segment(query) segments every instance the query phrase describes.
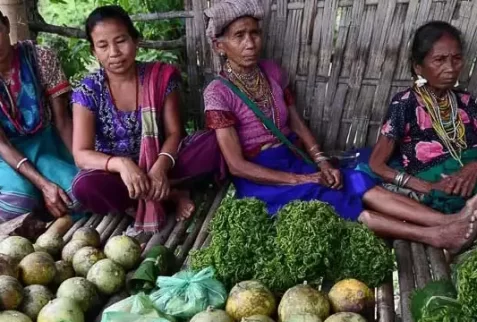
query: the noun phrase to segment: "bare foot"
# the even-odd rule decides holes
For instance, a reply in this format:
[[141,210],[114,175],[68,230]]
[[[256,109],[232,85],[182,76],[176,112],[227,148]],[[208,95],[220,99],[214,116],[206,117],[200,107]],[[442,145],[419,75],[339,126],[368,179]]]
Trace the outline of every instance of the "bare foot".
[[457,254],[463,251],[472,245],[477,236],[477,227],[475,226],[476,216],[470,216],[470,218],[464,218],[457,221],[449,225],[441,226],[439,228],[441,231],[439,235],[441,247],[447,249],[451,255]]
[[475,212],[477,211],[477,196],[474,196],[474,197],[468,200],[467,201],[465,207],[458,213],[453,216],[450,216],[455,220],[459,220],[465,218],[469,219],[472,217],[470,216],[475,216]]
[[176,217],[177,221],[182,221],[187,219],[191,216],[195,209],[195,206],[193,202],[190,198],[190,195],[188,191],[177,191],[175,194],[174,201],[175,201],[177,205],[176,210]]

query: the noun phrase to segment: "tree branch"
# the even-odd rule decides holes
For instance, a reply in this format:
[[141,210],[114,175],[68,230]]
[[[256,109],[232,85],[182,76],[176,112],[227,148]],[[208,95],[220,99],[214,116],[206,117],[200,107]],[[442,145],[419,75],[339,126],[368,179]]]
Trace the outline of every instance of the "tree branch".
[[189,11],[171,11],[169,12],[145,13],[131,15],[131,19],[134,21],[143,21],[162,20],[180,18],[192,18],[194,17],[193,12]]
[[[45,23],[35,22],[29,22],[29,28],[36,32],[43,32],[55,34],[72,38],[76,38],[85,39],[86,35],[84,31],[77,28],[58,26]],[[182,37],[174,40],[164,41],[141,40],[138,45],[144,48],[166,50],[176,49],[183,48],[186,42],[185,37]]]

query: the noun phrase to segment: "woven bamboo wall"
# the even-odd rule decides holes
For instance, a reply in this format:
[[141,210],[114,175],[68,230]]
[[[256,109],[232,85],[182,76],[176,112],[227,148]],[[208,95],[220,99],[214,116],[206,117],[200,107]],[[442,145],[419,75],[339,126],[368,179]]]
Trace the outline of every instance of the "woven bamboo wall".
[[[414,30],[428,20],[445,20],[460,28],[464,35],[467,45],[467,62],[461,77],[461,83],[477,95],[477,73],[472,71],[477,45],[477,1],[435,0],[262,0],[266,9],[266,18],[263,23],[265,48],[264,57],[275,59],[289,72],[297,98],[297,106],[320,141],[327,149],[360,147],[374,143],[391,96],[411,84],[408,60],[408,45]],[[201,102],[202,106],[194,106],[198,111],[203,108],[201,97],[204,86],[218,69],[218,63],[206,41],[202,10],[215,0],[185,0],[186,9],[194,12],[194,19],[187,19],[187,49],[189,64],[188,70],[191,88],[192,102]]]

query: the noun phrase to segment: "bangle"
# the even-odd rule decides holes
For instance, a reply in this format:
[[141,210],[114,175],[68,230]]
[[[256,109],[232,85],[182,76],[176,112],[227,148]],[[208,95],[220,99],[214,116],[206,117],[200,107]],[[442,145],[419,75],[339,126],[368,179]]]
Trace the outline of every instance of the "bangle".
[[109,168],[108,168],[110,160],[115,156],[109,156],[106,161],[105,166],[105,171],[109,172]]
[[403,187],[405,183],[407,183],[410,177],[409,175],[409,178],[406,178],[406,173],[404,172],[398,172],[395,177],[393,181],[394,184],[399,187]]
[[318,145],[313,145],[315,146],[312,146],[309,150],[310,153],[315,150],[318,149]]
[[402,184],[403,187],[406,187],[407,184],[411,178],[411,175],[407,175],[407,176],[404,180]]
[[317,163],[317,164],[325,161],[329,161],[330,159],[328,157],[324,156],[320,157],[318,157],[314,159],[315,163]]
[[161,156],[166,156],[170,159],[172,164],[171,168],[174,168],[176,162],[173,156],[170,154],[166,152],[162,152],[158,154],[159,158]]
[[18,162],[16,166],[16,170],[18,171],[23,164],[29,160],[26,158],[21,159],[19,162]]

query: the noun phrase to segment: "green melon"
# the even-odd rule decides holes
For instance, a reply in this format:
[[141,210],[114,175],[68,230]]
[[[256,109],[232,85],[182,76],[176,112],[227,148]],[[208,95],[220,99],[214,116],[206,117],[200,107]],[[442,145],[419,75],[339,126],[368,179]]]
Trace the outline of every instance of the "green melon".
[[239,283],[232,288],[226,303],[226,312],[235,320],[239,321],[243,318],[255,315],[263,315],[270,316],[276,311],[276,302],[275,298],[268,288],[257,281],[245,281]]
[[94,264],[103,259],[105,259],[105,256],[103,252],[93,247],[88,246],[83,248],[76,252],[76,253],[73,257],[73,267],[75,271],[78,276],[86,277],[89,271]]
[[304,284],[293,287],[286,291],[282,298],[278,308],[279,321],[283,322],[288,321],[289,318],[295,315],[306,313],[314,314],[322,320],[326,319],[329,315],[330,311],[330,304],[326,296],[326,295],[304,283]]
[[32,243],[27,239],[23,237],[17,236],[10,236],[2,241],[0,244],[0,254],[4,254],[10,256],[18,264],[23,258],[29,254],[35,252]]
[[370,309],[374,308],[375,299],[374,298],[374,290],[372,290],[365,284],[355,279],[346,279],[338,282],[332,287],[328,294],[330,302],[334,312],[349,312],[360,313]]
[[37,322],[85,322],[84,314],[79,305],[74,301],[68,298],[58,298],[51,301],[45,306],[43,308],[38,315]]
[[41,309],[53,299],[54,299],[54,295],[49,289],[42,285],[31,285],[24,288],[24,298],[19,310],[28,316],[35,321]]
[[274,320],[267,316],[263,315],[252,315],[254,316],[247,317],[242,319],[240,322],[274,322]]
[[75,272],[71,264],[62,260],[55,262],[55,265],[57,272],[53,281],[54,286],[58,286],[66,280],[75,276]]
[[0,310],[13,310],[17,308],[21,303],[24,297],[24,291],[22,286],[18,280],[13,277],[5,275],[1,275],[0,278]]
[[10,311],[6,311],[0,312],[0,322],[32,322],[32,320],[26,315],[22,313],[17,311],[9,310]]
[[88,246],[96,247],[96,248],[100,247],[101,243],[100,242],[100,236],[97,230],[91,227],[82,227],[75,232],[72,237],[72,241],[79,240],[81,240],[87,242]]
[[123,267],[127,271],[133,268],[137,265],[141,255],[141,248],[138,242],[134,239],[125,235],[120,236],[116,236],[109,239],[105,246],[104,250],[105,256]]
[[41,285],[47,285],[51,283],[55,277],[57,272],[54,260],[49,254],[42,252],[35,252],[26,256],[19,264],[20,278],[24,285],[32,285],[36,284]]
[[206,311],[201,312],[195,315],[194,316],[190,321],[191,322],[234,322],[234,321],[226,312],[222,310],[214,309],[213,307],[209,307]]
[[92,282],[98,289],[102,293],[109,295],[111,295],[117,292],[124,286],[125,280],[125,273],[122,267],[109,259],[104,259],[97,262],[89,271],[87,277],[88,281]]
[[37,239],[35,244],[42,249],[43,249],[48,253],[55,258],[59,255],[64,245],[63,237],[56,233],[45,233],[40,236]]
[[83,240],[73,240],[66,244],[62,250],[61,257],[64,261],[69,262],[71,263],[75,254],[81,249],[85,247],[90,246],[87,241]]
[[348,312],[341,312],[332,315],[325,320],[325,322],[367,322],[365,318],[360,315],[356,313]]
[[300,313],[289,316],[285,321],[282,322],[322,322],[324,321],[317,316],[317,315],[310,313]]
[[94,285],[83,277],[73,277],[63,282],[59,288],[58,287],[57,296],[59,298],[69,298],[77,302],[80,306],[85,313],[92,308],[96,303],[94,303],[97,299],[97,293],[95,285]]

